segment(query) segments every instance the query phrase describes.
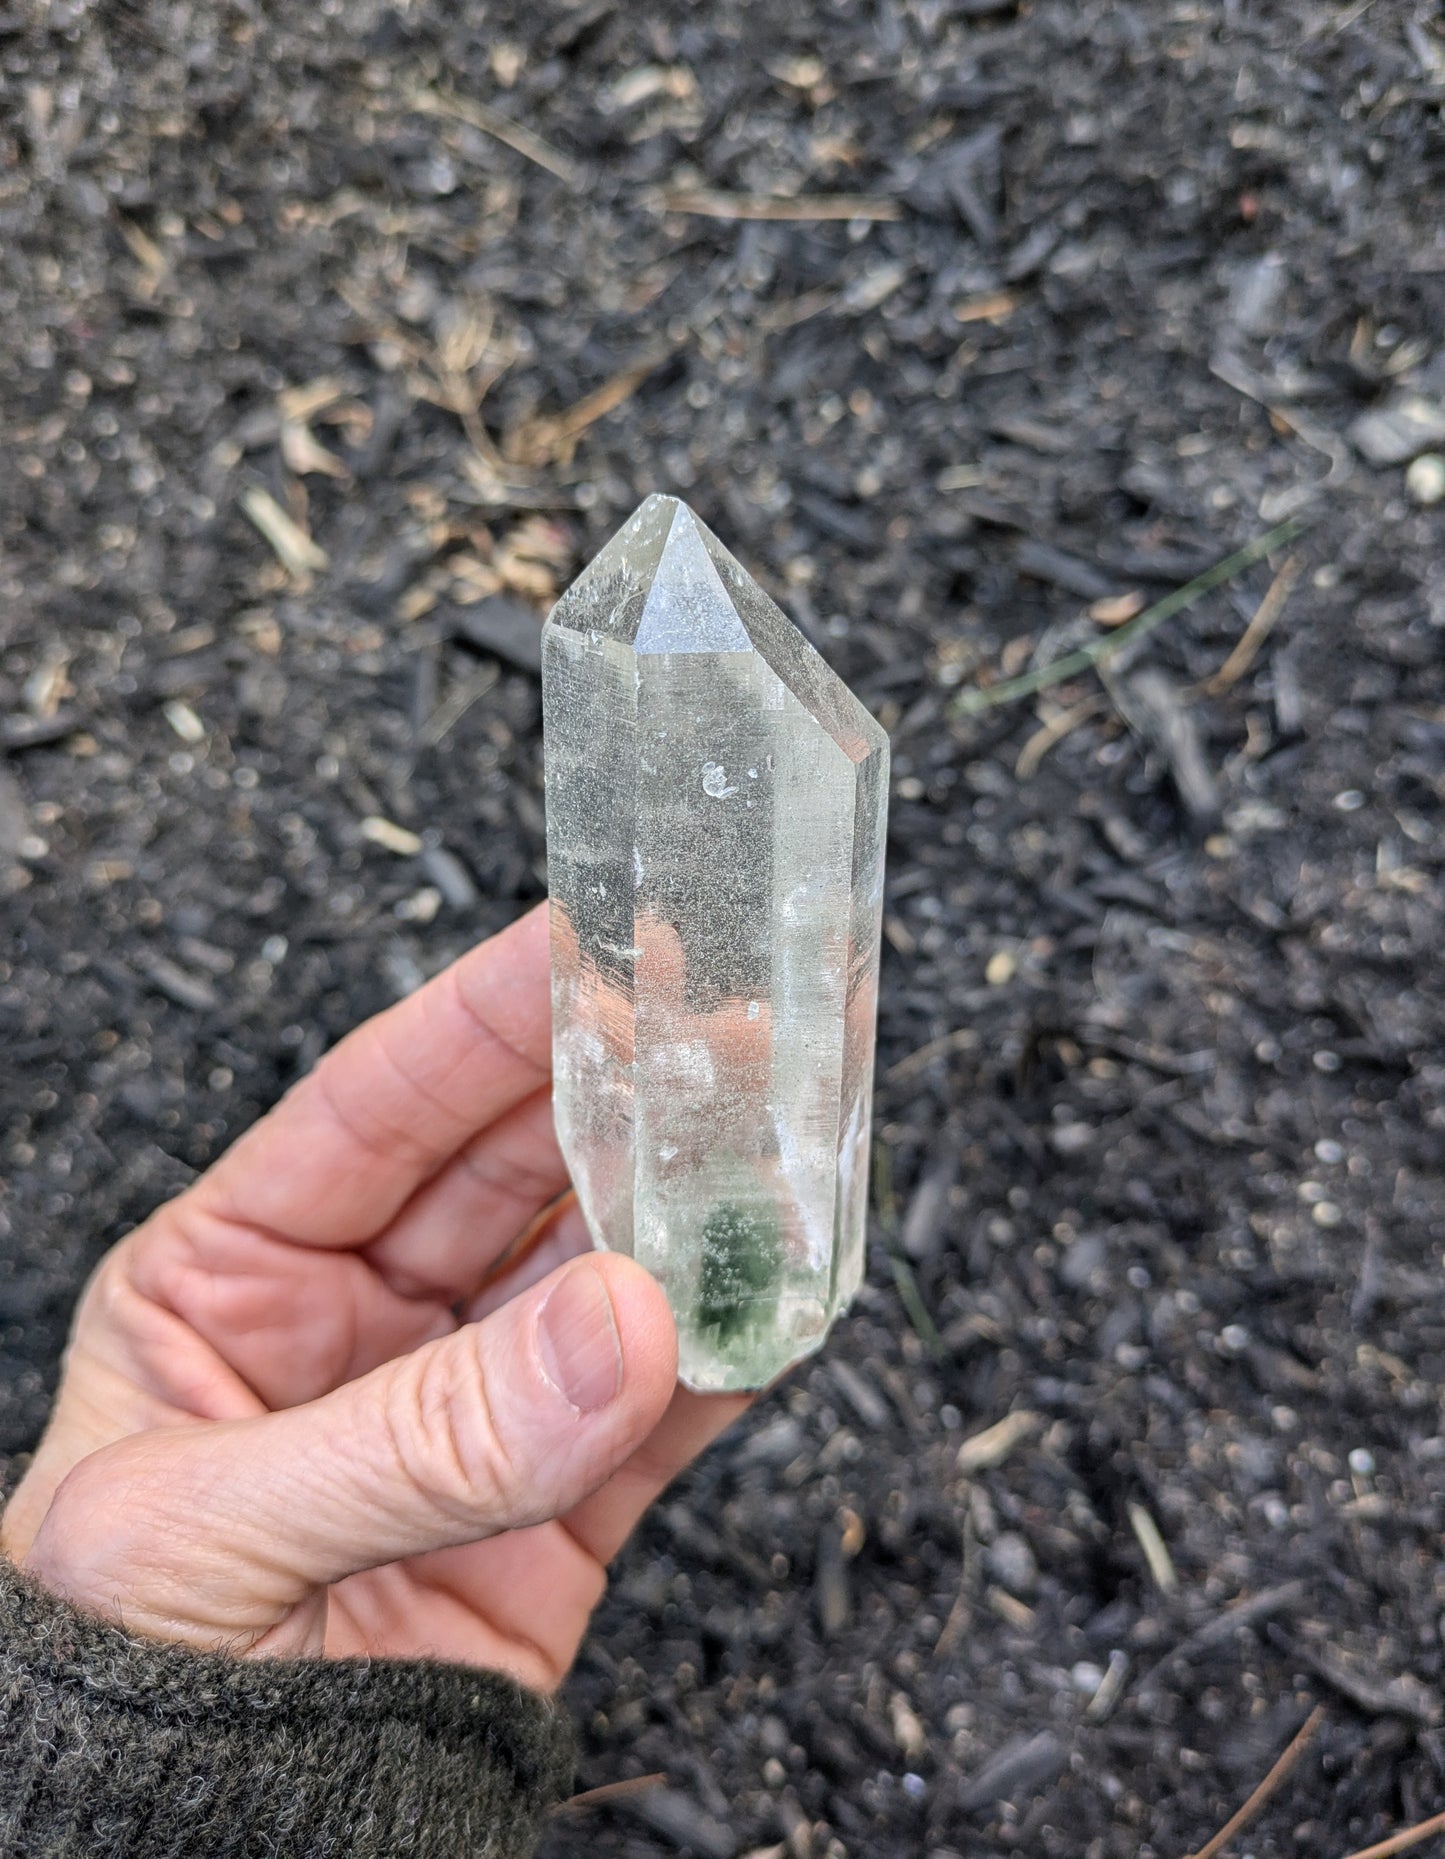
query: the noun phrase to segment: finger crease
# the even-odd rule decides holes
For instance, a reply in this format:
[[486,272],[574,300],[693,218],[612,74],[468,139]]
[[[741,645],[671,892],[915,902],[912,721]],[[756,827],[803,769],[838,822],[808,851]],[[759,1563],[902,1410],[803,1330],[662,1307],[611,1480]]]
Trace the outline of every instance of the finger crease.
[[468,1176],[488,1194],[515,1202],[532,1202],[549,1197],[556,1192],[557,1172],[547,1172],[514,1156],[507,1158],[504,1176],[482,1161],[490,1145],[480,1144],[462,1150],[459,1159]]
[[[394,1160],[396,1150],[402,1150],[406,1161],[427,1166],[433,1165],[437,1159],[435,1147],[421,1143],[403,1131],[384,1126],[367,1131],[336,1096],[325,1067],[319,1067],[311,1076],[322,1105],[346,1135],[369,1157]],[[394,1070],[399,1070],[388,1054],[384,1054]]]
[[472,1003],[463,989],[458,969],[454,967],[444,972],[451,976],[451,989],[456,1004],[476,1032],[482,1037],[500,1047],[503,1055],[542,1078],[550,1076],[550,1068],[529,1056],[493,1026]]
[[[412,1074],[396,1055],[384,1039],[378,1038],[375,1050],[407,1092],[420,1099],[430,1111],[449,1120],[461,1129],[471,1128],[469,1120],[460,1114],[452,1102]],[[419,1153],[435,1157],[436,1147],[416,1144]],[[415,1142],[414,1138],[403,1136],[404,1141]],[[392,1139],[388,1130],[388,1140]]]

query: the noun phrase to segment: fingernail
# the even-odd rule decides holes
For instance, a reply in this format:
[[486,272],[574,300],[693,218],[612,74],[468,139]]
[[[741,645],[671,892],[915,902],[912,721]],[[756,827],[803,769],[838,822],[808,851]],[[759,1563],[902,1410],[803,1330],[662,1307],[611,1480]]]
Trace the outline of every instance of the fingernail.
[[546,1300],[539,1317],[539,1348],[546,1376],[574,1407],[583,1412],[593,1412],[607,1405],[620,1391],[622,1380],[622,1353],[611,1302],[601,1275],[591,1266],[583,1263],[569,1270]]

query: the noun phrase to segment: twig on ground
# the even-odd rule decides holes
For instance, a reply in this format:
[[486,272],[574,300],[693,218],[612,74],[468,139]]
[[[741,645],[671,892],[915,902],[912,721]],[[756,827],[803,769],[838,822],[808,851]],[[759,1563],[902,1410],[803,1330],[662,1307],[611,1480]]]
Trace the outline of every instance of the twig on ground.
[[491,332],[491,316],[471,319],[437,345],[426,344],[376,310],[353,284],[343,278],[336,285],[338,294],[377,337],[394,347],[419,371],[410,391],[456,416],[483,467],[494,474],[500,471],[502,460],[479,415],[484,396],[506,370],[500,365],[493,368],[477,383],[470,376],[484,359]]
[[1281,614],[1288,599],[1302,572],[1303,564],[1301,556],[1293,555],[1286,559],[1259,604],[1244,633],[1217,672],[1204,682],[1201,688],[1208,696],[1218,696],[1239,680],[1250,667]]
[[971,1049],[979,1043],[976,1030],[970,1027],[959,1028],[932,1040],[893,1064],[884,1074],[885,1083],[896,1083],[923,1069],[935,1059],[946,1056],[958,1051]]
[[1079,673],[1094,669],[1143,637],[1217,587],[1222,586],[1301,533],[1306,525],[1302,519],[1292,518],[1260,536],[1143,611],[1135,619],[1073,653],[1000,684],[961,693],[954,706],[960,714],[974,714],[1027,697]]
[[950,1658],[970,1626],[978,1582],[978,1553],[977,1535],[972,1508],[965,1506],[962,1532],[961,1557],[958,1588],[955,1599],[933,1650],[933,1658]]
[[945,1660],[953,1655],[972,1621],[972,1603],[966,1588],[961,1582],[948,1616],[935,1643],[932,1657]]
[[1101,1681],[1085,1711],[1085,1718],[1091,1722],[1103,1722],[1109,1717],[1122,1692],[1130,1662],[1127,1654],[1115,1647],[1110,1653],[1108,1665]]
[[695,216],[736,220],[771,221],[897,221],[903,216],[899,203],[889,198],[848,194],[798,195],[791,198],[727,193],[720,190],[666,191],[658,197],[658,204],[666,211]]
[[1193,1855],[1191,1859],[1214,1859],[1234,1837],[1249,1825],[1287,1779],[1314,1738],[1325,1718],[1324,1706],[1316,1706],[1292,1740],[1242,1806],[1208,1842]]
[[577,1813],[631,1798],[663,1785],[668,1780],[664,1773],[659,1772],[639,1777],[622,1779],[577,1794],[558,1804],[552,1811],[557,1815]]
[[1021,780],[1030,779],[1036,773],[1048,751],[1064,739],[1082,722],[1107,707],[1107,699],[1101,695],[1095,694],[1064,710],[1054,713],[1025,744],[1016,762],[1016,777]]
[[496,467],[499,457],[480,416],[481,405],[487,393],[505,371],[507,362],[496,365],[479,379],[473,378],[487,355],[493,331],[493,316],[489,307],[484,314],[462,316],[435,346],[435,374],[449,409],[455,414],[478,456]]
[[1445,1834],[1445,1813],[1441,1813],[1370,1846],[1347,1855],[1345,1859],[1390,1859],[1391,1855],[1405,1851],[1437,1833]]
[[420,90],[409,97],[410,106],[418,112],[462,122],[501,143],[556,177],[574,191],[581,190],[585,177],[581,165],[525,126],[475,100],[436,90]]
[[426,721],[420,732],[419,741],[429,747],[437,746],[470,708],[493,688],[500,676],[500,667],[495,663],[486,663],[469,677],[459,681]]
[[578,439],[591,425],[626,402],[647,377],[673,354],[671,345],[654,349],[559,415],[534,417],[522,423],[508,438],[505,447],[508,458],[533,469],[554,463],[570,464]]

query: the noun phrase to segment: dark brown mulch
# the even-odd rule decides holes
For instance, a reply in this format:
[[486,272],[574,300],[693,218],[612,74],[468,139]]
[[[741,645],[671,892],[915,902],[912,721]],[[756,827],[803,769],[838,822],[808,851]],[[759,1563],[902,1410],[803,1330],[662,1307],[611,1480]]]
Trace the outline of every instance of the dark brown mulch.
[[[665,1770],[668,1784],[560,1822],[547,1852],[842,1855],[1179,1855],[1206,1841],[1322,1699],[1325,1726],[1236,1852],[1341,1855],[1444,1806],[1441,1062],[1442,524],[1406,490],[1404,457],[1445,403],[1445,248],[1440,231],[1445,39],[1428,4],[964,0],[573,7],[15,0],[0,12],[0,866],[4,872],[0,1452],[34,1440],[76,1287],[102,1247],[203,1165],[337,1034],[539,896],[544,880],[534,613],[647,490],[687,494],[853,682],[893,732],[896,776],[878,1112],[887,1163],[870,1287],[840,1335],[664,1502],[627,1554],[572,1685],[589,1785]],[[1226,690],[1205,693],[1282,562],[1260,566],[1156,633],[1135,658],[1032,703],[957,716],[957,692],[1096,637],[1090,604],[1165,590],[1293,511],[1311,519],[1295,587],[1256,659]],[[839,194],[896,217],[721,219],[678,205]],[[264,491],[326,557],[288,573],[244,509]],[[1035,1415],[997,1464],[960,1469],[959,1444],[1013,1410]],[[422,836],[420,853],[391,851],[360,829],[377,815]],[[1097,695],[1055,747],[1019,757],[1047,720]]]

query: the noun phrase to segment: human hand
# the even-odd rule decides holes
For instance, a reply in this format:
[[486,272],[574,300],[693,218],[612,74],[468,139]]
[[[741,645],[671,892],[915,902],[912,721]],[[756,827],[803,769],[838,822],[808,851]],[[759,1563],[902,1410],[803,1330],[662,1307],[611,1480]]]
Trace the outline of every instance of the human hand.
[[631,1260],[594,1253],[573,1203],[514,1261],[507,1250],[567,1185],[551,1119],[546,916],[540,909],[463,958],[414,995],[355,1030],[203,1176],[106,1255],[81,1299],[51,1425],[0,1524],[0,1546],[46,1587],[143,1635],[246,1654],[435,1657],[501,1669],[545,1691],[567,1672],[614,1555],[649,1502],[746,1403],[744,1397],[699,1397],[676,1387],[676,1333],[661,1289]]

